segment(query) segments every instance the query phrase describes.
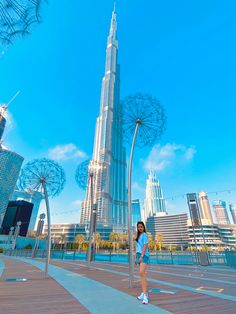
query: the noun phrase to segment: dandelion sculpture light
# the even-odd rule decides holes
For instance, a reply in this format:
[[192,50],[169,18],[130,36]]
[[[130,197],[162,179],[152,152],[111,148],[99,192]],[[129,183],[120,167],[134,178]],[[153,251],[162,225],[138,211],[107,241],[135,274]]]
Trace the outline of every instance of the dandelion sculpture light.
[[27,163],[22,170],[20,175],[19,184],[21,189],[27,191],[39,191],[43,193],[45,199],[47,215],[48,232],[47,243],[47,256],[45,266],[45,274],[48,275],[48,268],[50,259],[51,239],[51,220],[49,202],[49,197],[53,197],[59,194],[63,190],[65,182],[65,175],[64,171],[61,166],[52,160],[43,158],[41,159],[36,159],[32,161]]
[[96,174],[96,170],[100,169],[101,167],[96,162],[87,160],[79,164],[79,165],[76,170],[75,178],[77,183],[79,187],[85,190],[88,186],[88,193],[90,193],[90,214],[89,235],[89,242],[87,258],[88,263],[90,263],[94,257],[94,248],[95,250],[94,243],[94,239],[96,231],[97,208],[96,202],[94,202],[94,183]]
[[131,288],[133,285],[134,272],[133,251],[133,243],[132,226],[131,199],[132,201],[131,192],[132,164],[134,149],[135,145],[139,147],[143,147],[148,145],[151,146],[160,138],[165,128],[166,117],[163,108],[158,100],[149,95],[143,94],[135,94],[125,98],[122,103],[122,116],[124,139],[130,143],[131,143],[131,148],[128,169],[128,221],[129,243],[129,283]]
[[42,5],[47,0],[0,0],[0,41],[4,44],[11,44],[15,37],[24,36],[30,33],[31,28],[32,24],[41,22],[41,16],[40,14]]
[[80,164],[78,166],[76,170],[75,177],[75,179],[78,185],[81,189],[86,190],[88,180],[88,176],[89,160],[85,160],[87,161],[84,161]]

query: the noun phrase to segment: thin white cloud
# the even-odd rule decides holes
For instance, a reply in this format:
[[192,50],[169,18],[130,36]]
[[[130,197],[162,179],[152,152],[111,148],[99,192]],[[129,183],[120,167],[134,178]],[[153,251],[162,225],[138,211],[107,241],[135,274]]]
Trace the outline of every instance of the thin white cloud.
[[166,145],[162,146],[159,144],[155,145],[152,149],[144,165],[145,169],[152,169],[158,171],[162,171],[171,166],[185,163],[193,159],[196,153],[197,152],[195,146],[187,147],[184,145],[178,145],[174,143],[167,143]]
[[135,193],[144,193],[145,192],[145,188],[140,185],[139,182],[135,181],[132,183],[132,188]]
[[76,206],[77,207],[81,207],[83,201],[79,199],[78,200],[74,200],[72,203],[72,205]]
[[191,147],[187,149],[185,154],[185,158],[188,160],[194,159],[193,158],[197,151],[196,151],[195,147]]
[[54,147],[49,149],[48,154],[49,158],[56,160],[64,161],[74,159],[83,159],[87,158],[87,154],[83,151],[78,148],[75,144],[70,143],[68,144],[62,145],[58,145]]

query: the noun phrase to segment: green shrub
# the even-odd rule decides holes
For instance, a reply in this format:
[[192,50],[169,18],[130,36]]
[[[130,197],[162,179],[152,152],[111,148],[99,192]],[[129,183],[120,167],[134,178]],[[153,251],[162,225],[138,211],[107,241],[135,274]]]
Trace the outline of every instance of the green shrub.
[[0,253],[3,253],[3,248],[0,247]]
[[28,250],[32,250],[32,246],[33,245],[29,244],[25,246],[24,249]]

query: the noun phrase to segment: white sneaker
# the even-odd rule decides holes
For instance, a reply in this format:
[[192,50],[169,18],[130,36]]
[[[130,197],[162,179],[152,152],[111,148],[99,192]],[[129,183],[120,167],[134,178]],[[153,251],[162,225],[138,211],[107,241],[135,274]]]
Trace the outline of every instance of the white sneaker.
[[144,297],[144,293],[142,292],[137,298],[137,299],[142,301]]
[[148,304],[149,303],[148,296],[149,295],[143,294],[143,297],[142,304]]

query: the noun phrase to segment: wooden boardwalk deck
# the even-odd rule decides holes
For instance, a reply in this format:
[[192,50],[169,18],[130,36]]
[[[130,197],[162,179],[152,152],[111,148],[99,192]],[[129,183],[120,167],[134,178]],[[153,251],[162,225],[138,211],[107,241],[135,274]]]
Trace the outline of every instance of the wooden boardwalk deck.
[[[235,283],[236,272],[229,268],[202,268],[165,265],[151,265],[148,272],[149,282],[149,288],[157,288],[163,291],[162,293],[150,293],[150,299],[151,303],[156,309],[153,313],[159,314],[162,309],[175,314],[231,314],[235,312],[236,290],[236,281]],[[43,272],[36,267],[22,261],[2,257],[6,266],[0,280],[0,314],[26,314],[30,313],[41,314],[77,314],[94,313],[81,304],[78,299],[74,297],[60,284],[55,280],[49,277],[45,279]],[[91,299],[93,302],[93,296],[96,292],[96,282],[102,283],[107,287],[112,287],[114,291],[125,293],[127,295],[136,297],[140,291],[140,283],[136,277],[135,288],[130,289],[128,283],[128,269],[127,264],[93,263],[91,268],[88,268],[85,262],[77,261],[62,261],[52,260],[51,264],[72,272],[67,276],[67,280],[82,280],[78,278],[89,278],[95,285],[91,286]],[[6,282],[5,278],[24,277],[29,280],[25,282]],[[105,307],[98,313],[111,314]],[[112,313],[121,313],[119,309],[114,307]],[[98,307],[102,308],[103,302],[99,300]],[[78,277],[76,274],[82,275],[84,277]],[[83,296],[83,291],[80,291],[80,295]],[[141,310],[145,313],[145,308]],[[129,314],[133,312],[129,310]],[[135,309],[133,313],[137,313]]]
[[[3,314],[65,314],[86,314],[91,312],[86,309],[60,285],[54,280],[49,277],[45,278],[44,273],[38,269],[26,263],[16,260],[3,258],[4,262],[6,266],[0,279],[0,313]],[[6,282],[5,278],[20,278],[28,278],[27,282]]]
[[[230,314],[234,313],[236,304],[234,301],[226,300],[208,295],[201,294],[200,290],[208,289],[220,294],[218,291],[225,292],[226,288],[229,294],[233,296],[235,295],[236,290],[235,273],[232,273],[232,280],[235,284],[230,286],[226,284],[207,281],[202,282],[201,278],[197,279],[187,278],[176,277],[170,274],[172,271],[175,276],[178,272],[183,273],[184,268],[176,268],[172,270],[171,266],[165,267],[159,266],[152,266],[150,270],[158,272],[157,273],[149,272],[148,277],[164,281],[192,287],[201,288],[198,293],[178,288],[174,288],[167,285],[156,284],[152,282],[149,283],[149,288],[157,288],[171,292],[175,291],[175,294],[163,293],[150,293],[150,299],[151,303],[172,313],[179,314],[223,314],[221,313]],[[85,263],[79,262],[74,262],[64,261],[66,262],[53,261],[54,264],[68,269],[75,272],[80,273],[87,277],[98,281],[117,289],[134,296],[137,296],[140,292],[140,284],[137,279],[133,289],[128,288],[128,282],[127,277],[109,272],[104,270],[109,270],[127,273],[128,269],[126,264],[121,264],[95,263],[94,265],[98,269],[91,269],[87,268]],[[160,274],[158,271],[167,271],[168,270],[169,274]],[[190,272],[194,273],[194,268],[190,268]],[[213,278],[216,279],[217,275]],[[205,274],[206,279],[207,274]]]

